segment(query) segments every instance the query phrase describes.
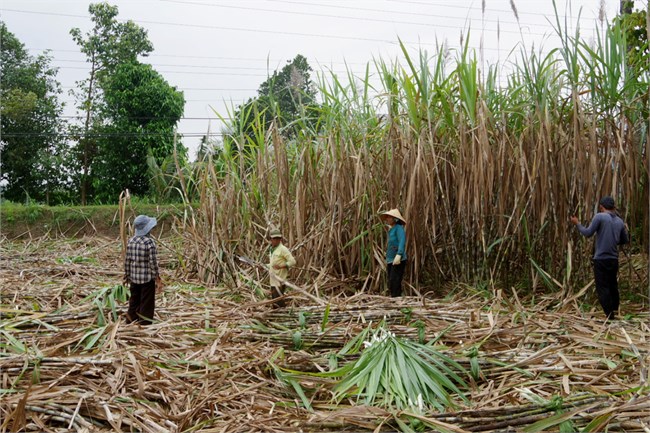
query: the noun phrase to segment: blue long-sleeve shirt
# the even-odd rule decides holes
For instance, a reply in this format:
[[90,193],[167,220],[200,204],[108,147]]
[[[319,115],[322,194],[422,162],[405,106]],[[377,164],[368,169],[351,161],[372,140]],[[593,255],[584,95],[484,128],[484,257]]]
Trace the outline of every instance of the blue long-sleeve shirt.
[[616,213],[606,211],[597,213],[587,228],[578,223],[577,228],[583,236],[590,237],[596,232],[596,245],[593,259],[618,259],[618,250],[617,246],[629,243],[629,237],[622,219]]
[[407,257],[405,248],[406,244],[406,236],[404,226],[400,224],[396,224],[391,227],[388,233],[388,242],[386,256],[386,260],[388,264],[392,263],[396,255],[400,255],[402,261],[406,261]]

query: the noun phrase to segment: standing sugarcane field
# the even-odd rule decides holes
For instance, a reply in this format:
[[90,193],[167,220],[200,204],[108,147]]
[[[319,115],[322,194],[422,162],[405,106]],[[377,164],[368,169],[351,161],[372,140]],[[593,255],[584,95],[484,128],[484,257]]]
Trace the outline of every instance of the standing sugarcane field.
[[[597,3],[589,32],[581,29],[582,17],[554,0],[520,8],[520,1],[457,2],[456,10],[466,21],[455,26],[452,6],[420,1],[150,1],[105,3],[65,2],[59,7],[6,0],[0,8],[0,433],[9,432],[410,432],[650,432],[650,11],[647,2],[614,1],[615,17],[606,18],[608,2],[580,2],[581,9]],[[382,42],[391,51],[367,51],[362,61],[313,65],[320,39],[346,53],[358,44]],[[228,76],[255,87],[248,96],[192,114],[192,104],[222,88],[246,91]],[[28,18],[63,28],[70,49],[30,39]],[[231,56],[224,47],[236,38],[212,38],[213,31],[257,36],[257,40]],[[153,49],[192,31],[203,32],[180,55]],[[307,53],[277,62],[270,47],[275,37],[283,37],[282,50]],[[528,39],[533,18],[544,18],[544,41],[530,44]],[[428,25],[457,32],[461,42],[434,39]],[[197,119],[205,121],[200,133],[181,129]],[[390,27],[389,36],[370,33],[371,26]],[[71,86],[60,85],[69,72],[78,74]],[[401,24],[425,33],[396,33]],[[201,17],[219,13],[224,16],[204,24]],[[270,21],[267,28],[255,20],[261,12]],[[234,61],[249,62],[247,67],[222,66]],[[206,48],[194,57],[192,44]],[[228,13],[251,20],[244,25]],[[299,17],[308,27],[292,27]],[[255,57],[266,67],[252,67]]]

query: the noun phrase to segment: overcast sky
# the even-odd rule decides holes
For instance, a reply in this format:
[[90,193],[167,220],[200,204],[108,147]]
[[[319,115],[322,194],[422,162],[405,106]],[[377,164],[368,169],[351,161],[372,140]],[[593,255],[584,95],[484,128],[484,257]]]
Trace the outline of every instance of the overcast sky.
[[[226,117],[228,107],[256,95],[256,90],[271,72],[299,54],[304,55],[315,70],[328,68],[344,74],[346,67],[361,74],[367,63],[378,57],[388,61],[401,57],[397,41],[399,36],[414,53],[420,48],[435,52],[436,43],[445,43],[451,48],[459,47],[462,35],[471,29],[470,46],[482,51],[486,62],[506,64],[512,48],[523,43],[527,48],[543,46],[547,51],[558,45],[551,23],[555,22],[552,0],[314,0],[122,0],[108,2],[119,7],[119,19],[133,21],[146,29],[155,51],[145,61],[152,64],[170,83],[184,92],[186,102],[184,118],[179,125],[179,131],[187,136],[183,141],[193,159],[201,135],[209,131],[217,134],[222,128],[215,111]],[[69,35],[70,28],[79,27],[84,33],[91,28],[87,1],[69,0],[0,0],[0,17],[33,55],[49,49],[58,70],[58,79],[64,90],[65,116],[77,116],[69,91],[77,81],[86,77],[90,68]],[[609,22],[618,12],[619,0],[574,0],[569,5],[563,1],[556,2],[559,12],[572,26],[580,22],[581,33],[589,41],[599,25],[601,5]],[[646,7],[647,2],[636,0],[636,8]],[[513,12],[512,2],[518,13]]]

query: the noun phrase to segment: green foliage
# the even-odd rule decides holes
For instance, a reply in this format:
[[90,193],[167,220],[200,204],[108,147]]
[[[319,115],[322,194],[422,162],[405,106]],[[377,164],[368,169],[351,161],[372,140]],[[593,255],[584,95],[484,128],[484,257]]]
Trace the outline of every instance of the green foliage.
[[647,71],[650,52],[648,43],[647,22],[647,10],[642,10],[632,11],[634,1],[628,1],[628,6],[625,13],[617,15],[613,22],[612,30],[620,29],[625,36],[625,40],[628,55],[627,62],[638,75],[643,71]]
[[284,137],[295,137],[302,131],[306,129],[312,129],[317,116],[317,105],[315,99],[316,91],[315,86],[310,76],[312,69],[304,56],[298,55],[279,71],[274,71],[272,75],[260,85],[257,97],[250,100],[238,107],[233,114],[234,122],[231,122],[231,131],[225,139],[228,143],[224,144],[231,152],[256,155],[256,147],[265,145],[266,134],[273,123],[277,125]]
[[41,375],[40,376],[41,368],[41,358],[36,358],[33,363],[32,378],[31,383],[34,384],[39,384]]
[[326,306],[320,326],[321,332],[324,332],[329,321],[329,318],[331,305],[329,302]]
[[98,320],[98,325],[90,327],[88,329],[81,338],[79,342],[75,345],[74,349],[82,348],[82,350],[87,351],[96,349],[100,346],[103,339],[109,326],[108,324],[103,323],[103,315],[102,320]]
[[302,349],[303,345],[303,341],[302,334],[300,331],[295,331],[292,335],[293,346],[294,350],[298,350]]
[[30,56],[22,43],[9,31],[4,23],[0,21],[0,74],[2,81],[0,88],[0,128],[2,132],[0,180],[7,183],[2,192],[5,198],[14,201],[26,201],[35,200],[40,202],[59,203],[61,191],[65,189],[67,174],[63,168],[65,160],[65,145],[62,139],[57,136],[64,126],[60,117],[62,108],[57,96],[61,92],[59,83],[55,79],[55,69],[50,65],[51,59],[47,53],[36,57]]
[[303,311],[299,311],[298,315],[298,319],[299,325],[301,329],[306,329],[307,325],[307,319],[310,315],[310,313],[307,313]]
[[38,205],[32,204],[29,205],[25,207],[26,213],[26,218],[27,222],[32,223],[42,216],[43,212],[43,207]]
[[60,264],[71,264],[92,263],[96,263],[97,261],[96,259],[91,257],[77,256],[74,256],[70,257],[60,257],[56,259],[56,262]]
[[10,224],[18,222],[26,222],[31,224],[37,221],[43,217],[46,208],[45,206],[32,203],[22,204],[18,204],[4,200],[0,205],[0,209],[2,212],[2,224]]
[[19,354],[26,353],[28,349],[27,348],[23,341],[16,337],[8,330],[0,330],[0,349],[2,349],[2,352],[8,352],[8,351]]
[[275,364],[277,359],[284,356],[284,351],[281,349],[273,355],[269,361],[269,363],[277,379],[287,387],[291,387],[299,397],[304,407],[309,411],[313,411],[310,401],[307,397],[302,387],[295,376],[295,375],[285,372]]
[[[117,307],[118,303],[124,303],[129,299],[130,293],[126,287],[120,284],[117,285],[105,287],[94,292],[84,298],[84,302],[91,302],[96,306],[97,312],[96,320],[99,327],[105,327],[107,324],[106,316],[104,314],[104,310],[108,309],[112,317],[113,321],[118,321],[118,316]],[[91,331],[91,335],[95,335],[95,333]]]
[[122,63],[137,61],[138,56],[146,56],[153,50],[153,46],[148,39],[147,31],[131,21],[122,22],[118,21],[118,6],[113,6],[106,2],[89,4],[88,10],[91,20],[95,26],[84,36],[79,28],[72,28],[70,33],[74,41],[80,48],[82,53],[92,60],[95,71],[108,73]]
[[418,343],[423,344],[425,343],[425,335],[426,326],[424,322],[419,319],[413,323],[413,327],[417,328],[418,334]]
[[[33,204],[26,205],[3,201],[0,205],[0,226],[3,234],[9,238],[24,235],[28,229],[32,236],[38,236],[49,232],[53,233],[66,233],[70,235],[75,233],[84,227],[88,227],[99,234],[111,236],[117,236],[119,232],[119,222],[116,218],[118,211],[118,205],[68,206],[48,206]],[[186,207],[173,205],[162,205],[158,202],[152,203],[150,199],[144,200],[133,196],[128,213],[134,216],[140,214],[156,215],[160,224],[165,224],[175,217],[181,217]],[[92,259],[85,257],[61,257],[57,261],[64,263],[94,263]],[[179,256],[179,261],[184,258]]]
[[279,71],[274,71],[270,78],[261,84],[258,91],[259,98],[264,106],[268,107],[267,122],[273,118],[279,118],[281,125],[288,125],[303,115],[306,108],[315,102],[315,87],[310,77],[312,69],[303,55],[298,55]]
[[[164,78],[149,65],[137,63],[123,63],[116,66],[113,72],[104,79],[103,86],[105,107],[103,113],[106,124],[101,130],[105,137],[98,139],[98,150],[93,164],[95,177],[93,185],[97,199],[106,202],[114,201],[121,191],[127,188],[134,194],[143,195],[150,191],[150,174],[148,157],[152,156],[156,165],[169,164],[176,142],[174,129],[183,114],[185,100],[182,93],[169,85]],[[183,162],[186,157],[186,150],[181,147],[179,157]]]
[[527,433],[535,433],[543,431],[548,431],[553,427],[557,426],[560,433],[571,433],[577,431],[571,419],[583,409],[578,409],[568,412],[562,409],[564,401],[562,397],[555,395],[548,400],[534,394],[526,389],[523,395],[533,403],[547,408],[555,412],[555,414],[544,419],[536,422],[524,428],[523,431]]
[[[81,171],[77,175],[80,186],[81,204],[85,204],[92,195],[92,187],[99,187],[105,200],[109,192],[102,189],[106,183],[107,189],[122,187],[113,178],[103,179],[99,176],[103,173],[95,168],[95,160],[98,154],[107,152],[105,147],[110,146],[110,140],[99,140],[108,133],[120,131],[120,124],[112,121],[105,111],[104,88],[108,79],[124,64],[137,63],[138,56],[145,56],[154,49],[148,38],[147,31],[130,21],[121,23],[117,18],[118,8],[107,3],[98,3],[89,5],[89,11],[94,27],[84,35],[79,28],[73,28],[70,32],[74,41],[85,55],[91,69],[88,78],[79,82],[76,94],[78,110],[83,113],[84,121],[83,125],[74,125],[71,129],[73,134],[79,137],[75,150],[76,166]],[[123,166],[118,177],[129,176],[134,177],[132,173],[125,174]],[[110,196],[110,202],[115,202],[117,197]],[[146,155],[146,150],[140,154]]]
[[[150,187],[150,196],[157,202],[177,202],[183,199],[183,184],[182,179],[187,179],[189,184],[185,194],[189,200],[195,201],[199,198],[192,177],[192,172],[193,166],[179,156],[169,155],[159,165],[151,151],[148,152],[147,159],[148,172]],[[175,164],[178,157],[179,167]],[[202,164],[201,162],[197,162],[194,166]],[[184,151],[185,147],[180,149]]]
[[[301,384],[302,379],[313,384],[314,378],[323,381],[323,385],[331,388],[334,401],[339,402],[348,398],[355,399],[363,404],[381,406],[390,411],[404,411],[420,415],[432,409],[443,411],[457,407],[454,398],[468,401],[461,390],[468,386],[460,376],[467,374],[459,364],[430,345],[419,344],[392,334],[383,322],[376,328],[369,326],[352,339],[336,354],[331,354],[328,359],[330,371],[321,373],[305,372],[280,368],[276,364],[277,359],[284,355],[282,349],[273,356],[269,363],[279,380],[292,388],[308,410],[312,410],[305,391]],[[406,421],[398,420],[399,416],[395,414],[395,420],[403,431],[410,431],[420,425],[424,426],[419,418],[406,416]],[[338,367],[338,359],[346,355],[359,354],[358,359],[349,362],[342,367]],[[294,334],[294,347],[299,342],[297,330]]]
[[473,346],[466,351],[466,355],[468,356],[470,363],[470,376],[475,380],[479,380],[481,372],[480,371],[480,366],[478,360],[479,351],[477,346]]
[[465,381],[458,375],[465,373],[463,368],[456,362],[429,346],[420,344],[395,336],[382,324],[372,335],[370,341],[364,342],[365,348],[357,360],[339,369],[341,379],[334,388],[336,400],[348,397],[362,398],[365,404],[376,404],[401,410],[415,407],[421,411],[430,408],[442,411],[456,406],[450,395],[454,394],[462,399],[466,399],[460,389],[466,387]]

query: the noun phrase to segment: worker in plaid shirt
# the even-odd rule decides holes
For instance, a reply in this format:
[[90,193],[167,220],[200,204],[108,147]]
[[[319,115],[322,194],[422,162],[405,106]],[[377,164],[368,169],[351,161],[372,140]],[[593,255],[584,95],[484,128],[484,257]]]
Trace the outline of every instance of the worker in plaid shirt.
[[127,245],[124,267],[125,273],[124,278],[125,284],[130,284],[130,290],[131,294],[126,318],[127,324],[136,321],[143,325],[150,325],[154,316],[155,300],[155,292],[162,290],[162,282],[159,273],[157,259],[157,248],[153,239],[150,235],[150,231],[156,226],[157,220],[144,215],[139,215],[134,219],[135,236],[130,239]]

